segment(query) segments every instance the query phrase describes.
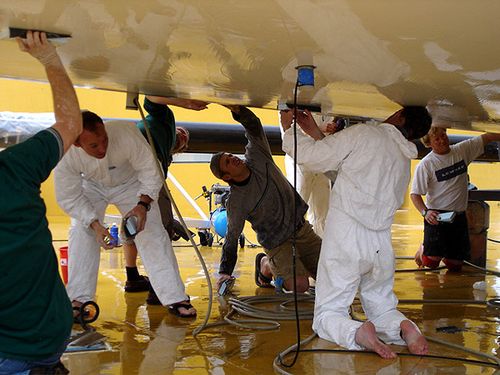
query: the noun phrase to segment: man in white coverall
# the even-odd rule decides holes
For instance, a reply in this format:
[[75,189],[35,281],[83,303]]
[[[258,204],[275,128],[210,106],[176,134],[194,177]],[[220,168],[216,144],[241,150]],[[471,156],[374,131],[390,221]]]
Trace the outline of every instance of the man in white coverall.
[[196,316],[196,311],[190,303],[180,276],[177,261],[167,233],[162,224],[158,204],[156,200],[162,184],[162,179],[155,166],[156,162],[147,143],[134,122],[120,121],[110,121],[104,124],[99,116],[89,111],[82,112],[84,130],[73,146],[61,161],[55,170],[56,199],[61,207],[71,218],[71,226],[69,236],[69,277],[67,292],[75,308],[95,298],[101,247],[108,249],[112,247],[105,240],[109,233],[102,224],[107,204],[115,204],[123,217],[137,216],[138,221],[137,226],[138,232],[135,241],[144,265],[159,299],[172,313],[182,316]]
[[[307,213],[308,220],[313,227],[314,231],[318,236],[323,237],[326,218],[328,210],[328,204],[330,193],[330,181],[323,173],[314,173],[302,166],[297,165],[296,189],[299,194],[309,206]],[[286,176],[290,184],[294,185],[294,162],[292,157],[286,154],[284,160]]]
[[[323,173],[315,173],[310,171],[302,165],[297,165],[297,174],[295,188],[299,194],[309,206],[307,213],[308,220],[313,227],[314,231],[318,236],[323,237],[326,218],[328,211],[330,191],[330,186],[333,181]],[[284,160],[286,177],[290,184],[294,185],[294,178],[295,170],[293,156],[286,154]],[[324,121],[320,127],[321,131],[327,135],[335,133],[339,129],[334,121]]]
[[[339,171],[330,196],[330,204],[318,267],[318,276],[316,282],[316,297],[313,327],[320,337],[352,350],[368,349],[374,351],[384,358],[396,358],[395,354],[387,344],[407,345],[412,354],[425,354],[428,349],[427,342],[414,323],[410,321],[396,309],[398,301],[393,291],[394,257],[391,241],[391,226],[395,212],[402,204],[410,176],[410,159],[417,156],[417,147],[408,140],[417,139],[426,134],[431,124],[431,119],[425,107],[405,107],[388,118],[382,125],[355,125],[326,138],[317,126],[309,111],[297,112],[297,122],[309,136],[297,131],[297,162],[314,172]],[[350,319],[349,308],[358,290],[362,306],[368,320],[364,323]],[[283,148],[286,153],[293,154],[293,133],[288,122],[285,126]]]

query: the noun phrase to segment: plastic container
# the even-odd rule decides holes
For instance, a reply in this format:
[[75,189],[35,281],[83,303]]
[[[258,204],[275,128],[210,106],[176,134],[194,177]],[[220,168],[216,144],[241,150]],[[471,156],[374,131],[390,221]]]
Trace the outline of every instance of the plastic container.
[[119,244],[119,232],[116,223],[113,223],[109,230],[110,234],[110,244],[113,246],[118,246]]
[[68,246],[64,246],[59,248],[60,258],[60,264],[61,274],[64,284],[66,285],[68,281]]

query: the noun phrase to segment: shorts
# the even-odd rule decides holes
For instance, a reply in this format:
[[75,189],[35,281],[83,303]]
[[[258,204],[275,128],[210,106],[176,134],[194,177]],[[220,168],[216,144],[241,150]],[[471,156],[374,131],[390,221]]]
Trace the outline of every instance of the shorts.
[[466,260],[470,259],[470,245],[467,218],[465,212],[458,213],[452,223],[445,223],[441,222],[437,225],[431,225],[424,220],[424,255],[429,256],[435,256],[449,259],[462,260]]
[[[317,268],[322,240],[313,230],[311,224],[306,220],[302,226],[296,231],[296,276],[310,276],[316,280]],[[266,253],[269,258],[271,268],[275,277],[281,277],[285,280],[293,278],[292,238],[290,238],[283,243],[272,249],[266,249]]]

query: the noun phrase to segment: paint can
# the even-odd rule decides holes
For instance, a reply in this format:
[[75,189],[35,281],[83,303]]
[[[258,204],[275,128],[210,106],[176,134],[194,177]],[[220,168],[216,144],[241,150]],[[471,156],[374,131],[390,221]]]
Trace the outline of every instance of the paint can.
[[64,246],[59,248],[60,258],[60,264],[61,274],[64,284],[66,285],[68,281],[68,246]]

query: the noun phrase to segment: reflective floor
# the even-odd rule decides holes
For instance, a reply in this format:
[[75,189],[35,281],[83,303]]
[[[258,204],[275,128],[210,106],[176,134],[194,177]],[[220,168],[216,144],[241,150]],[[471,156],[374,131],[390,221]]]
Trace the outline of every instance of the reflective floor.
[[[256,331],[225,325],[207,328],[193,338],[193,330],[201,325],[208,311],[208,285],[195,252],[185,243],[175,242],[177,258],[193,304],[198,310],[198,319],[181,319],[170,314],[164,307],[145,305],[146,292],[124,294],[125,273],[121,249],[102,252],[97,301],[101,309],[101,316],[92,326],[106,337],[111,350],[65,354],[62,361],[73,374],[272,374],[275,355],[296,343],[296,325],[294,321],[280,321],[280,329],[269,331]],[[421,300],[454,299],[482,301],[500,295],[500,283],[496,276],[483,274],[472,268],[468,268],[459,274],[451,274],[443,270],[435,272],[397,272],[394,289],[400,301],[400,310],[418,324],[424,334],[497,357],[500,335],[499,310],[480,303],[440,304],[405,301],[411,299]],[[281,370],[294,374],[493,374],[497,368],[473,361],[488,361],[472,354],[435,343],[430,343],[430,354],[439,358],[424,358],[409,356],[405,347],[393,347],[400,354],[396,360],[383,360],[371,353],[331,352],[340,348],[328,342],[315,338],[303,348],[323,350],[301,352],[294,366]],[[414,210],[400,210],[397,215],[393,231],[393,242],[397,257],[413,255],[421,240],[422,232],[421,219]],[[258,289],[254,283],[254,258],[261,249],[248,247],[240,250],[236,275],[238,279],[232,293],[237,296],[274,295],[274,289]],[[212,278],[217,270],[220,253],[220,246],[200,248]],[[492,201],[488,237],[500,240],[500,206]],[[53,219],[51,223],[56,248],[65,245],[67,223]],[[488,241],[488,268],[499,271],[500,244]],[[214,294],[210,323],[221,321],[228,308]],[[312,333],[310,320],[302,320],[300,324],[301,338],[306,338]],[[414,269],[413,260],[402,259],[397,261],[397,268],[401,270]],[[487,286],[485,291],[472,288],[477,281],[485,281]],[[309,310],[313,305],[305,301],[300,306]],[[361,317],[361,308],[354,304],[354,312]],[[246,319],[237,313],[232,319]],[[294,359],[291,355],[285,358],[288,363]],[[273,305],[264,305],[270,309],[278,309]]]

